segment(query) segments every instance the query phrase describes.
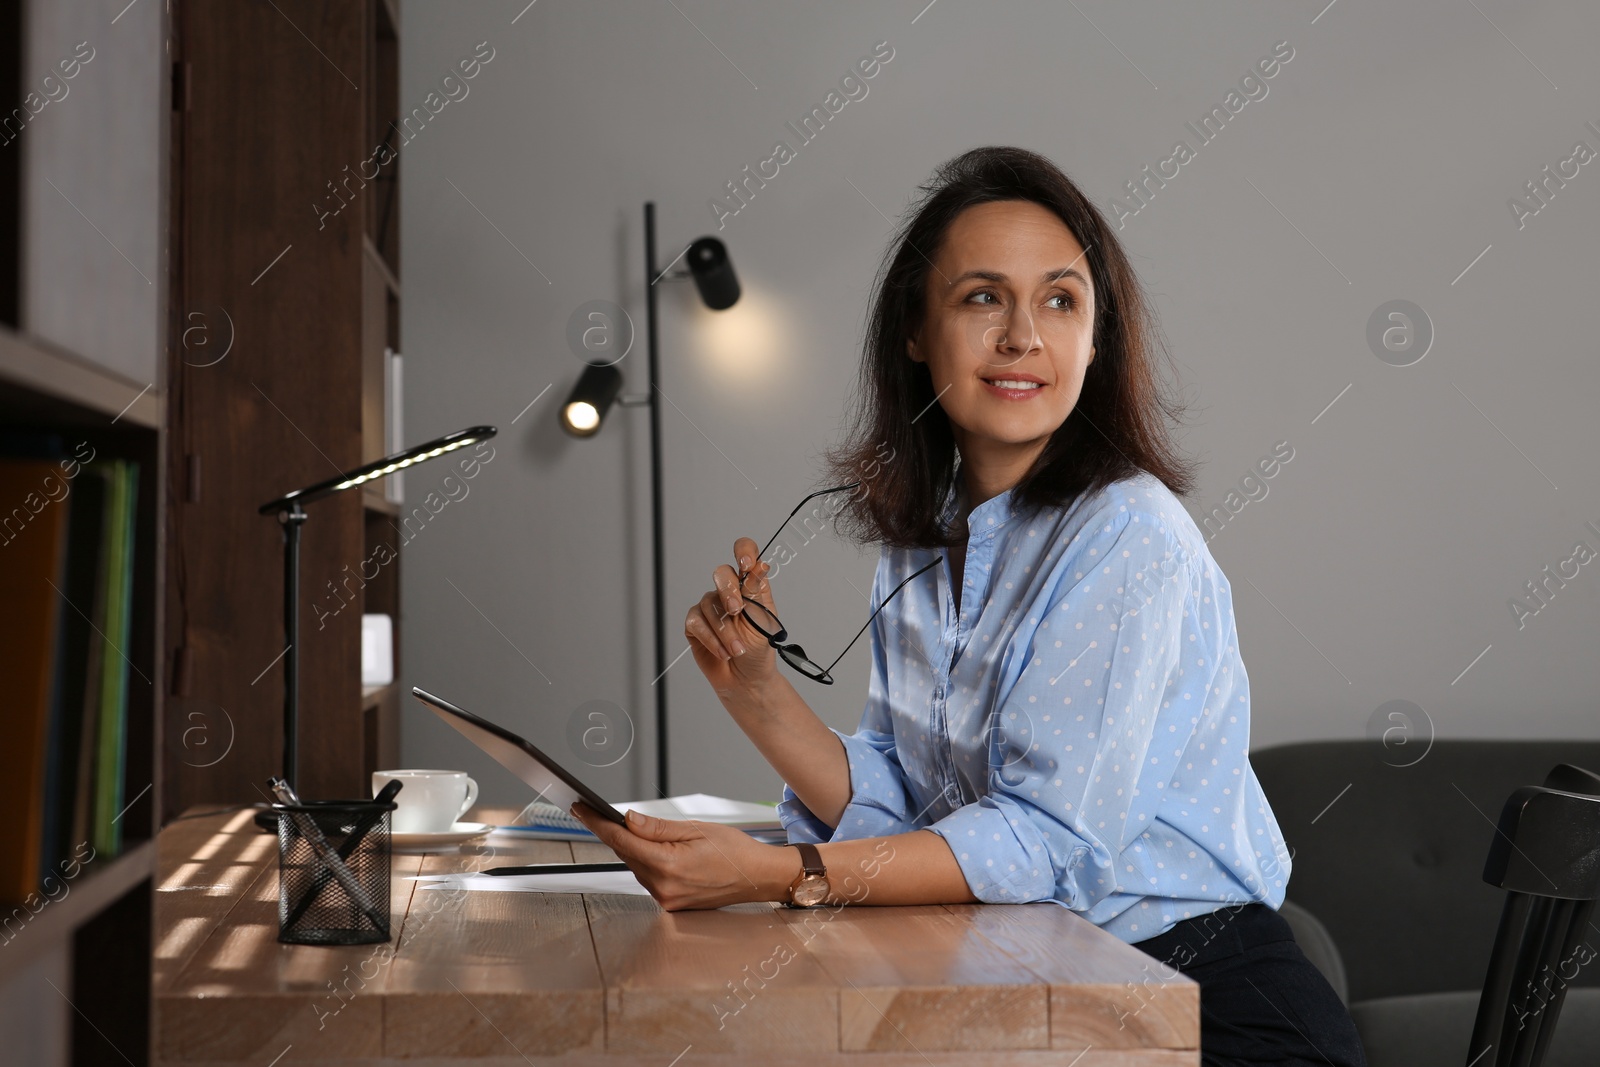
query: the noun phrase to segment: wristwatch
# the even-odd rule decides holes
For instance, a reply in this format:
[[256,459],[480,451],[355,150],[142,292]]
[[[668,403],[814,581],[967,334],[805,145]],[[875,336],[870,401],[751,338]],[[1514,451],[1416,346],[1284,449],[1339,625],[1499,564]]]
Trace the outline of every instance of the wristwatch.
[[786,906],[794,908],[812,907],[825,901],[829,893],[826,869],[816,845],[803,843],[791,843],[799,852],[802,862],[802,870],[790,886]]

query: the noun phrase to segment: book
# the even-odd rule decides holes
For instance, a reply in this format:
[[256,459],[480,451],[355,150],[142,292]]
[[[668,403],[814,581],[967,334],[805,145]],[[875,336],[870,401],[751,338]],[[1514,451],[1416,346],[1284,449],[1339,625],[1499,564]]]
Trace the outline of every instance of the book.
[[98,679],[98,664],[91,672],[91,658],[98,655],[100,638],[94,616],[100,582],[104,530],[105,478],[96,470],[83,469],[73,480],[69,498],[63,501],[68,507],[66,556],[58,635],[56,673],[53,684],[46,766],[45,801],[41,864],[42,877],[61,874],[62,864],[85,837],[74,837],[75,809],[79,798],[78,776],[85,771],[80,759],[85,724],[84,707],[91,691],[91,677]]
[[79,725],[75,754],[77,762],[73,780],[74,793],[71,800],[69,838],[73,848],[91,842],[101,698],[101,681],[104,665],[108,605],[107,598],[107,575],[110,567],[111,541],[105,531],[110,490],[110,472],[101,466],[83,472],[79,477],[97,482],[101,516],[100,537],[97,549],[96,581],[90,602],[80,605],[90,616],[91,634],[86,652],[86,668],[82,695],[78,705]]
[[[712,822],[733,826],[763,840],[777,835],[777,844],[786,839],[773,804],[741,801],[697,793],[669,798],[618,803],[613,806],[623,813],[633,810],[660,818]],[[536,839],[569,840],[596,840],[595,836],[566,810],[539,798],[527,805],[507,826],[497,827],[498,831]]]
[[55,488],[65,485],[58,464],[43,460],[0,459],[0,606],[0,678],[6,679],[6,735],[0,749],[0,836],[0,900],[19,904],[39,888],[44,822],[46,751],[58,647],[61,587],[66,556],[68,510]]
[[97,854],[109,857],[119,853],[121,840],[120,816],[123,803],[129,661],[125,653],[129,642],[138,464],[125,460],[108,461],[110,486],[105,529],[109,563],[103,582],[107,606],[100,681],[100,699],[95,758],[91,842]]

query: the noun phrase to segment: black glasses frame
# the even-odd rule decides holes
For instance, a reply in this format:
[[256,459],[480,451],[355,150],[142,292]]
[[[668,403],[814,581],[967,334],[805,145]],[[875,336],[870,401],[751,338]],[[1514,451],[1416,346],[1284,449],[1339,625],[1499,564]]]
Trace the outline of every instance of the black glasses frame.
[[[945,556],[941,555],[901,581],[889,595],[880,603],[842,651],[825,668],[812,660],[799,644],[789,641],[787,629],[772,610],[745,592],[744,583],[750,572],[743,572],[738,575],[740,592],[745,601],[756,605],[760,616],[771,621],[767,625],[752,616],[748,607],[741,610],[741,615],[748,624],[764,637],[781,658],[803,676],[820,683],[830,685],[834,682],[831,671],[857,641],[887,604],[905,585],[943,560]],[[791,512],[755,557],[758,563],[787,525],[807,503],[818,497],[857,488],[862,483],[858,481],[814,492],[805,497]]]

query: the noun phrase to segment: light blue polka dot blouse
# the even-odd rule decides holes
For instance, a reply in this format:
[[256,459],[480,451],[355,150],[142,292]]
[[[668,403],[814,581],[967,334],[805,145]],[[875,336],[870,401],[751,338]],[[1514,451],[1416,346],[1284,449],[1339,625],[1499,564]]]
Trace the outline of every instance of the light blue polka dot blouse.
[[[1001,903],[1055,900],[1130,943],[1158,935],[1178,921],[1252,899],[1281,906],[1292,861],[1248,759],[1250,694],[1236,634],[1230,586],[1182,504],[1159,480],[1143,472],[1060,508],[1014,515],[1008,491],[972,509],[959,610],[952,597],[949,564],[933,568],[900,591],[872,624],[870,690],[859,730],[841,737],[849,761],[852,795],[835,830],[813,815],[786,785],[778,810],[790,842],[845,840],[930,829],[945,838],[978,900]],[[873,604],[937,554],[935,550],[883,548],[875,574]]]

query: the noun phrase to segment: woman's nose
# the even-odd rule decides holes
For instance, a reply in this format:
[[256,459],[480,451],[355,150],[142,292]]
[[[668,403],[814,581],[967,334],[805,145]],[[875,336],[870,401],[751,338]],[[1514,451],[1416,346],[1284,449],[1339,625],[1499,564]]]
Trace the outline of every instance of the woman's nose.
[[996,345],[1002,351],[1012,355],[1020,355],[1038,348],[1040,342],[1033,318],[1026,308],[1017,307],[1003,314]]

